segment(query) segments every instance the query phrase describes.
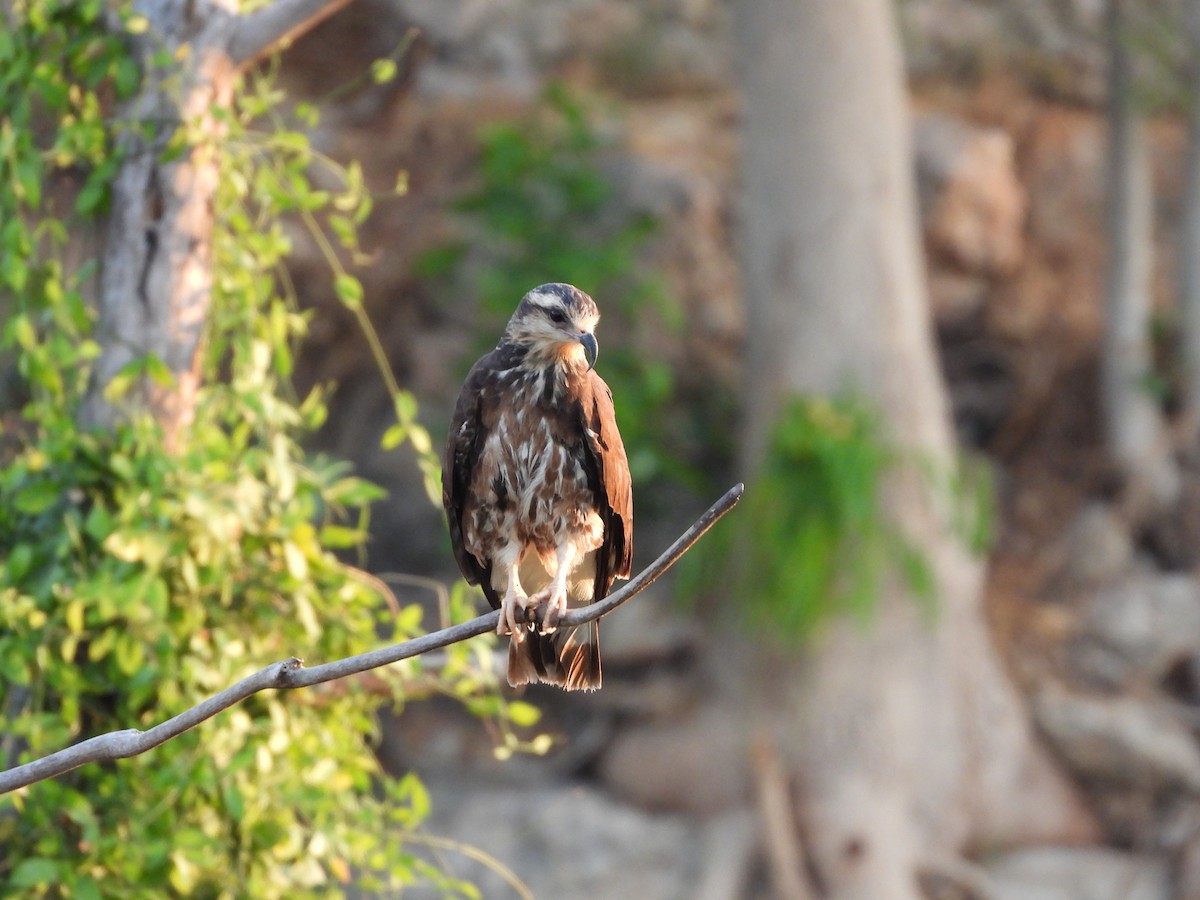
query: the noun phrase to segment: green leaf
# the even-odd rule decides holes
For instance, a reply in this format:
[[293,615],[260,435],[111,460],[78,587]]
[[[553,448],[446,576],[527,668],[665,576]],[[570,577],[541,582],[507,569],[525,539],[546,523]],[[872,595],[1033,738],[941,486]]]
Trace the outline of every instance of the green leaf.
[[60,501],[62,494],[62,487],[52,482],[38,481],[20,490],[16,495],[14,502],[15,507],[18,511],[27,515],[36,515],[41,514]]
[[103,396],[109,403],[116,403],[125,397],[133,386],[137,383],[138,375],[136,371],[127,366],[113,376],[103,390]]
[[32,546],[26,543],[20,543],[13,548],[4,564],[4,570],[5,580],[10,584],[19,584],[29,571],[33,560],[34,552]]
[[340,480],[329,487],[326,493],[332,502],[349,506],[362,506],[387,497],[387,492],[375,484],[357,477],[348,477]]
[[8,882],[13,887],[27,888],[60,883],[60,872],[59,865],[53,860],[42,858],[29,858],[18,863],[9,877]]
[[354,309],[361,307],[363,296],[362,286],[358,279],[350,275],[343,273],[336,277],[334,283],[335,293],[347,308]]
[[319,121],[319,112],[317,108],[310,103],[305,101],[300,101],[295,106],[293,111],[298,121],[306,127],[311,129],[316,127]]
[[97,176],[94,172],[85,183],[76,198],[75,205],[75,211],[82,216],[91,216],[101,211],[105,205],[108,197],[109,187],[107,181]]
[[290,575],[298,581],[304,581],[308,575],[308,562],[303,552],[293,541],[285,541],[282,548],[287,569]]
[[163,387],[170,387],[175,381],[173,374],[167,365],[156,354],[150,354],[144,358],[144,374],[156,384]]
[[38,160],[34,159],[27,159],[18,164],[16,173],[19,191],[22,199],[29,208],[37,208],[41,202],[41,184],[44,174]]
[[198,883],[200,875],[197,867],[182,850],[176,850],[171,853],[171,869],[168,877],[172,887],[182,895],[186,896],[192,894]]
[[420,625],[423,615],[423,608],[418,604],[413,603],[405,606],[395,618],[394,627],[399,634],[411,635],[416,633]]
[[393,450],[402,443],[407,435],[408,431],[405,425],[397,423],[386,429],[381,440],[381,447],[385,450]]
[[124,675],[130,676],[137,672],[141,666],[144,658],[144,648],[138,640],[128,633],[123,633],[118,638],[115,648],[115,657],[118,668]]
[[329,217],[329,224],[331,229],[341,245],[347,248],[354,248],[358,246],[357,230],[354,223],[344,215],[334,214]]
[[364,543],[368,537],[368,533],[363,530],[334,525],[327,525],[322,527],[319,534],[321,545],[333,549],[344,549],[356,547]]
[[84,603],[82,599],[76,598],[69,603],[66,608],[65,617],[67,625],[70,631],[75,634],[79,634],[83,632],[84,628]]
[[535,705],[522,701],[509,701],[507,708],[508,716],[514,725],[521,727],[531,727],[541,720],[541,711]]
[[25,350],[29,350],[37,346],[37,335],[32,323],[27,315],[22,314],[11,317],[5,329],[5,343],[10,345],[15,342],[18,346]]
[[376,84],[383,84],[392,80],[396,77],[397,71],[397,65],[394,59],[385,58],[375,60],[371,66],[371,74],[372,78]]
[[427,454],[431,452],[432,448],[432,444],[430,436],[427,430],[421,425],[414,423],[409,427],[409,439],[414,449],[418,454]]
[[417,402],[413,394],[409,391],[401,391],[394,396],[394,406],[398,422],[406,424],[412,421],[417,412]]
[[123,99],[131,96],[137,88],[140,81],[140,73],[136,62],[132,57],[124,56],[117,60],[114,75],[114,83],[119,97]]
[[104,549],[118,559],[128,562],[140,562],[153,569],[158,568],[170,553],[170,545],[168,537],[159,531],[133,531],[123,530],[111,533],[103,542]]
[[73,665],[78,648],[80,639],[78,635],[74,634],[69,634],[63,638],[60,648],[60,656],[63,661]]

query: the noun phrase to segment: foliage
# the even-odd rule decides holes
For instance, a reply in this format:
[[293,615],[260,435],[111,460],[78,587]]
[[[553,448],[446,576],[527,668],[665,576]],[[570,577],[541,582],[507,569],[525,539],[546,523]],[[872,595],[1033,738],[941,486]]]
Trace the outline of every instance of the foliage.
[[[767,626],[780,636],[806,635],[835,615],[849,614],[865,622],[871,618],[886,580],[899,575],[919,603],[932,610],[935,584],[926,559],[889,518],[879,499],[884,477],[904,460],[904,454],[886,439],[872,410],[857,399],[793,398],[778,418],[762,469],[747,493],[741,532],[722,532],[713,561],[685,570],[695,589],[699,580],[719,580],[729,593],[746,599],[741,607],[752,624]],[[951,500],[954,522],[961,535],[975,548],[987,542],[987,484],[976,467],[962,466],[934,492]],[[933,481],[939,474],[930,470],[924,474]]]
[[932,581],[922,556],[889,524],[881,508],[879,492],[884,474],[895,463],[896,453],[881,437],[876,419],[865,406],[850,400],[836,403],[821,399],[794,399],[777,421],[764,466],[746,506],[751,535],[742,577],[755,600],[752,614],[789,632],[804,633],[834,613],[845,611],[866,620],[871,614],[892,561],[899,561],[915,594],[927,600],[932,597]]
[[[471,283],[478,293],[485,320],[481,331],[488,343],[475,347],[476,354],[489,349],[521,296],[535,285],[553,281],[571,282],[598,299],[605,314],[618,328],[608,334],[658,328],[677,330],[682,326],[681,313],[658,282],[638,274],[637,251],[657,226],[650,216],[621,213],[611,185],[599,166],[605,146],[583,101],[561,85],[551,85],[538,109],[523,119],[493,124],[483,132],[479,187],[461,200],[458,207],[481,226],[482,263],[467,259],[462,245],[442,245],[426,253],[416,268],[425,277],[441,277],[472,264]],[[667,361],[637,350],[632,339],[603,345],[601,369],[613,392],[618,418],[636,482],[664,474],[694,482],[697,477],[680,456],[665,448],[681,443],[664,436],[664,428],[682,429],[673,419],[670,402],[676,388],[676,378]]]
[[[374,583],[334,554],[362,547],[370,504],[382,493],[335,462],[307,459],[299,443],[326,415],[323,391],[296,399],[289,385],[294,344],[304,336],[307,319],[275,287],[289,243],[278,216],[288,211],[313,224],[321,212],[340,243],[354,249],[354,227],[371,209],[358,169],[321,160],[299,133],[279,129],[278,96],[268,78],[248,86],[227,122],[214,249],[215,289],[196,415],[178,452],[168,452],[156,422],[136,415],[110,432],[79,432],[74,421],[97,349],[83,289],[92,268],[66,265],[68,224],[53,207],[47,185],[78,178],[73,210],[80,216],[102,209],[117,165],[112,129],[147,123],[114,124],[109,107],[139,89],[120,39],[103,36],[101,0],[31,0],[16,7],[14,26],[0,33],[0,286],[9,309],[2,342],[15,356],[28,402],[4,418],[0,445],[0,763],[34,759],[90,734],[160,722],[271,662],[293,654],[330,660],[417,632],[420,608],[383,609]],[[416,776],[386,780],[370,747],[380,702],[403,703],[416,660],[379,673],[390,690],[382,695],[353,679],[321,691],[260,695],[145,755],[113,764],[95,764],[0,798],[0,894],[79,897],[164,895],[288,897],[333,893],[353,877],[366,889],[429,880],[448,893],[475,897],[474,888],[447,879],[404,844],[428,811],[429,799]],[[510,724],[530,724],[537,711],[503,703],[479,647],[459,645],[434,685],[500,718],[507,749],[517,744]],[[398,433],[431,455],[411,397],[395,389]],[[114,398],[140,377],[169,378],[160,361],[145,358],[108,386]],[[331,194],[313,189],[307,170],[325,162],[340,172],[344,190]],[[339,296],[353,308],[362,289],[339,267]],[[167,152],[188,152],[182,127]]]

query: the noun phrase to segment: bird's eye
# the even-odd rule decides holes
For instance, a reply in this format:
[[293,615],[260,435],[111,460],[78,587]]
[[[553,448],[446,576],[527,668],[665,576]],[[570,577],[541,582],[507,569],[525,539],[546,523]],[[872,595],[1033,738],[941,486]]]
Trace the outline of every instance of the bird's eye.
[[549,310],[547,313],[551,321],[557,324],[564,324],[567,319],[566,314],[561,309],[555,308]]

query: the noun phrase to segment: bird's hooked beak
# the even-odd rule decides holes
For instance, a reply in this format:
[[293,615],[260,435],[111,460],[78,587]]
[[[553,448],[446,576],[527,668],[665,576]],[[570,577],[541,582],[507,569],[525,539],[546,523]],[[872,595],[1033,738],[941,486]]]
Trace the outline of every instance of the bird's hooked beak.
[[598,355],[598,344],[594,334],[587,332],[583,332],[578,335],[577,340],[583,347],[588,363],[588,370],[594,368]]

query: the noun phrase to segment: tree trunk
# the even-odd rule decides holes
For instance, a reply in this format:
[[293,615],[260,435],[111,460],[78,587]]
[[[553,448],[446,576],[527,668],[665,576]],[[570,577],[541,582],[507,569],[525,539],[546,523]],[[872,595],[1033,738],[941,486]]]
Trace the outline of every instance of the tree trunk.
[[[211,253],[221,127],[214,111],[229,108],[237,73],[265,53],[343,7],[349,0],[279,0],[246,16],[237,15],[237,0],[136,0],[133,10],[149,22],[146,31],[129,36],[143,74],[140,92],[119,111],[118,120],[126,124],[117,138],[122,162],[111,187],[111,206],[101,267],[97,335],[101,349],[79,419],[83,427],[111,427],[127,407],[148,409],[163,426],[169,444],[174,444],[192,417],[199,381],[200,350],[212,297]],[[168,385],[145,378],[132,394],[115,403],[105,390],[126,365],[150,356],[158,358],[172,377]],[[181,152],[164,153],[180,128],[188,135]],[[169,61],[164,69],[153,61],[164,54]]]
[[[85,426],[111,426],[119,408],[106,399],[104,389],[127,364],[153,354],[173,376],[168,386],[146,380],[129,400],[152,411],[172,440],[189,421],[198,384],[199,349],[212,295],[211,249],[219,128],[210,110],[230,105],[235,69],[226,51],[212,46],[203,33],[203,23],[228,19],[227,11],[217,6],[191,13],[185,5],[159,1],[142,7],[156,41],[136,41],[144,76],[139,94],[121,112],[120,119],[133,123],[158,123],[150,128],[125,128],[117,140],[123,162],[111,187],[111,207],[100,282],[98,337],[103,349],[95,368],[82,416]],[[179,157],[168,160],[164,151],[180,126],[196,136]],[[182,71],[162,71],[149,58],[160,46],[174,58],[183,58]],[[190,55],[180,56],[180,48],[192,43]]]
[[1156,505],[1169,503],[1178,492],[1178,478],[1171,461],[1160,414],[1149,390],[1153,370],[1150,337],[1153,213],[1152,191],[1143,125],[1134,105],[1132,59],[1127,43],[1125,0],[1109,0],[1108,31],[1110,52],[1109,91],[1109,181],[1108,224],[1110,256],[1102,366],[1102,396],[1107,442],[1114,459],[1140,493]]
[[1189,52],[1187,56],[1187,87],[1189,94],[1189,121],[1185,187],[1180,239],[1177,255],[1183,351],[1186,371],[1185,396],[1190,433],[1193,438],[1200,432],[1200,0],[1188,0],[1185,9],[1187,35]]
[[[761,459],[782,402],[790,395],[853,391],[878,409],[890,440],[909,451],[909,457],[948,474],[956,463],[946,395],[937,369],[919,243],[909,120],[898,41],[888,0],[739,0],[735,8],[739,57],[744,61],[743,258],[748,299],[747,414],[744,459],[751,473]],[[911,461],[888,476],[882,505],[927,562],[936,580],[938,613],[929,623],[896,576],[888,586],[875,623],[867,629],[836,622],[793,671],[760,674],[768,717],[798,776],[797,808],[811,863],[831,898],[917,898],[917,873],[973,842],[1062,836],[1084,819],[1072,794],[1035,745],[1025,715],[989,641],[981,610],[982,567],[951,530],[944,501]]]

